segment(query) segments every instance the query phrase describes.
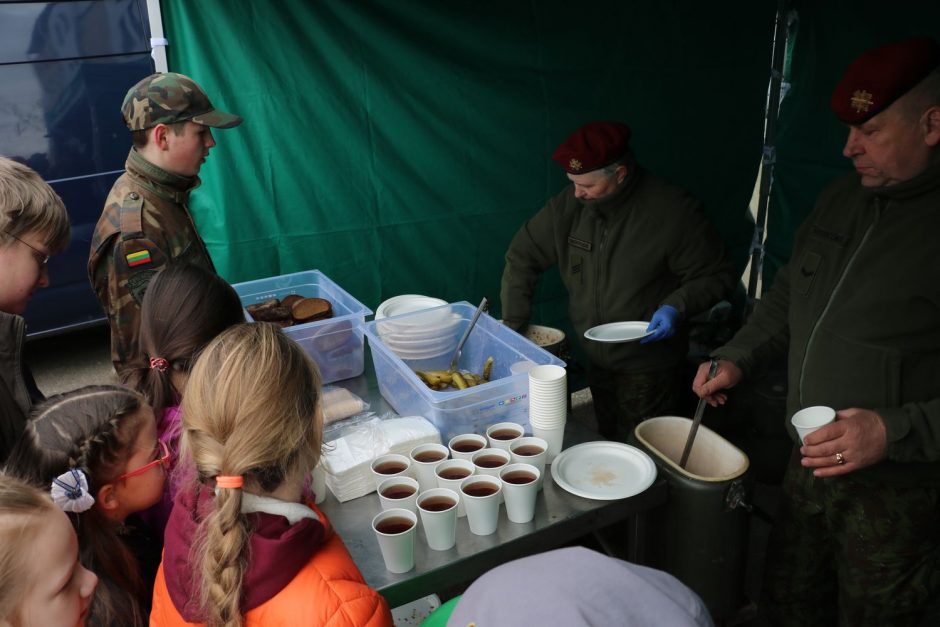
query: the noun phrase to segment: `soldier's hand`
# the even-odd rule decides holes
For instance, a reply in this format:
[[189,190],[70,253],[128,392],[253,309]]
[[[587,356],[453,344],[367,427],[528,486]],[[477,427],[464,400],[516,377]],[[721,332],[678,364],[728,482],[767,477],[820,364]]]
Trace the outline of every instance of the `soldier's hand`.
[[885,457],[887,440],[884,419],[872,410],[857,408],[848,408],[836,412],[836,420],[806,436],[800,451],[803,456],[801,462],[804,467],[813,468],[815,477],[828,477],[846,474],[877,463]]
[[734,387],[743,377],[742,371],[732,362],[725,360],[718,360],[718,368],[713,379],[708,380],[709,362],[705,362],[700,365],[692,384],[692,389],[695,394],[707,401],[710,406],[714,407],[725,404],[727,400],[727,394],[719,391]]

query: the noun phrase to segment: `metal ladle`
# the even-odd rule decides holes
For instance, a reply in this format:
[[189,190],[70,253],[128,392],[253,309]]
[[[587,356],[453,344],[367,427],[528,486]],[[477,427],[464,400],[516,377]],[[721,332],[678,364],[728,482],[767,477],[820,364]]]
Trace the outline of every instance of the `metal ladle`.
[[449,370],[452,373],[456,371],[460,355],[463,347],[470,333],[474,327],[481,313],[486,309],[488,302],[487,298],[483,296],[483,298],[473,315],[468,326],[458,344],[456,350],[450,363]]

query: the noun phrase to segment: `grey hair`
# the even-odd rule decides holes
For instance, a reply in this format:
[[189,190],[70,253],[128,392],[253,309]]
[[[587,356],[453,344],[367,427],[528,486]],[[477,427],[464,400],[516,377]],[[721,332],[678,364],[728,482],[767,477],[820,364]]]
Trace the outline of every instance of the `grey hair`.
[[940,106],[940,67],[936,68],[903,96],[903,111],[906,117],[914,121],[918,120],[925,110],[931,107]]

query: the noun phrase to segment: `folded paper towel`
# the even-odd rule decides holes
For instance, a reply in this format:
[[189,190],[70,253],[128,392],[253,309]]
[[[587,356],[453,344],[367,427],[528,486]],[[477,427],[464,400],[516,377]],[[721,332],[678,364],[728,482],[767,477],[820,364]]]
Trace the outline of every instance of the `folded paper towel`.
[[371,469],[372,459],[387,453],[397,453],[407,456],[412,448],[422,443],[440,443],[440,432],[427,420],[420,416],[383,419],[376,418],[351,429],[341,437],[324,446],[324,451],[321,462],[326,473],[326,484],[337,499],[342,502],[357,498],[375,490]]
[[366,410],[368,406],[361,398],[344,388],[331,386],[323,389],[322,402],[324,418],[324,423],[327,424],[350,417]]

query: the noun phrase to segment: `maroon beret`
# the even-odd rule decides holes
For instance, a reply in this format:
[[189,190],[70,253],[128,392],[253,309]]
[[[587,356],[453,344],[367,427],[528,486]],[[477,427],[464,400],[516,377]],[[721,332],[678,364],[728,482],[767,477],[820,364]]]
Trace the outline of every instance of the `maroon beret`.
[[631,132],[627,125],[616,122],[592,122],[581,127],[575,131],[557,148],[551,158],[557,162],[570,174],[583,174],[606,166],[618,160],[626,153]]
[[863,53],[852,62],[845,74],[834,90],[831,99],[831,107],[839,119],[848,124],[859,125],[885,109],[915,86],[940,64],[940,45],[931,37],[921,37],[869,50]]

